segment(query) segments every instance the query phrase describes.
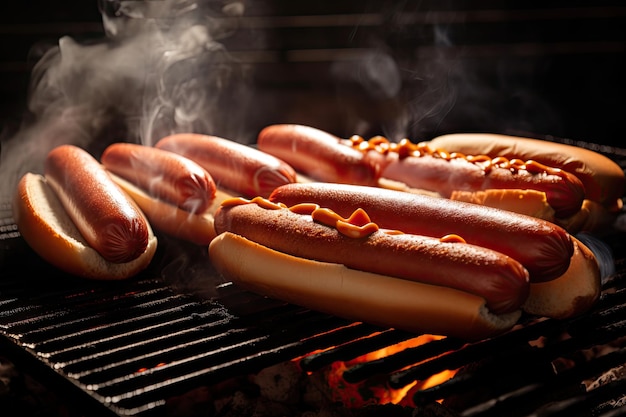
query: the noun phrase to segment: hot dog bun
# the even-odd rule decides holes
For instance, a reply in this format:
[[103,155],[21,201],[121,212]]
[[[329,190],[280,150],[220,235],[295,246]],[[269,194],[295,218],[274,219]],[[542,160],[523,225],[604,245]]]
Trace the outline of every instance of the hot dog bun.
[[596,259],[592,251],[579,240],[572,236],[574,244],[574,253],[568,269],[562,276],[552,281],[540,283],[531,283],[529,296],[521,309],[530,314],[560,319],[569,318],[579,315],[588,310],[599,298],[601,290],[601,281],[600,270]]
[[59,200],[43,175],[28,173],[20,179],[13,202],[13,214],[20,233],[32,249],[49,263],[70,274],[86,278],[106,280],[118,280],[127,278],[137,274],[148,266],[154,256],[157,246],[157,240],[148,222],[149,239],[147,247],[141,255],[132,261],[123,263],[116,263],[105,260],[98,252],[89,246],[65,211]]
[[309,260],[281,253],[229,232],[224,232],[215,238],[209,246],[209,255],[213,264],[222,275],[247,289],[294,304],[346,318],[418,333],[438,334],[473,340],[489,337],[510,329],[519,319],[520,311],[495,316],[489,312],[482,298],[460,291],[444,287],[425,284],[347,268],[343,265]]
[[599,203],[585,198],[578,213],[566,218],[558,218],[554,215],[554,211],[546,201],[545,194],[534,190],[487,190],[476,192],[454,192],[449,199],[497,208],[531,216],[557,224],[572,234],[584,231],[597,231],[606,230],[614,221],[616,212],[603,206]]

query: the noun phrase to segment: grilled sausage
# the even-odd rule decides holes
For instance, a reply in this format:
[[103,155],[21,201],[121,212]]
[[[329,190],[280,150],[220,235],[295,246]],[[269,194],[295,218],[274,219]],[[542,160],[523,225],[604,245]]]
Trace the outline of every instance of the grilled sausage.
[[245,196],[267,196],[278,186],[296,181],[296,174],[293,168],[285,162],[269,154],[239,143],[220,137],[188,133],[184,134],[180,133],[163,138],[156,143],[154,147],[177,153],[194,161],[208,171],[216,182],[217,186]]
[[321,181],[367,185],[376,185],[378,178],[378,172],[377,168],[365,160],[362,153],[347,146],[341,145],[339,138],[321,130],[306,126],[296,125],[273,125],[265,128],[259,133],[257,143],[259,149],[276,156],[286,161],[298,171],[314,179]]
[[485,155],[467,155],[434,148],[424,143],[415,144],[405,139],[396,144],[391,143],[380,137],[373,138],[371,143],[354,136],[348,143],[366,153],[383,153],[387,156],[380,176],[404,183],[411,187],[439,192],[443,196],[448,198],[456,191],[478,191],[492,189],[528,189],[544,192],[550,206],[554,209],[556,217],[565,218],[576,214],[581,208],[585,195],[585,187],[577,177],[567,171],[542,164],[532,160],[511,159],[501,156],[492,157]]
[[567,270],[574,248],[569,234],[559,226],[543,220],[503,210],[429,196],[371,187],[324,183],[288,184],[276,189],[270,197],[270,201],[283,203],[289,206],[305,202],[313,202],[330,209],[345,217],[358,208],[364,209],[373,221],[383,228],[400,230],[406,233],[434,236],[443,236],[449,234],[459,234],[469,243],[499,251],[521,262],[529,270],[531,282],[539,282],[548,281],[561,275]]
[[85,150],[72,145],[62,145],[49,152],[45,162],[45,178],[58,197],[66,211],[87,242],[105,259],[111,262],[121,263],[128,262],[140,256],[145,251],[148,244],[149,231],[144,217],[135,204],[113,181],[103,166]]
[[101,156],[101,162],[108,170],[138,186],[152,196],[175,205],[182,209],[195,214],[205,212],[215,197],[216,186],[210,174],[195,162],[178,154],[155,148],[132,143],[115,143],[106,148]]

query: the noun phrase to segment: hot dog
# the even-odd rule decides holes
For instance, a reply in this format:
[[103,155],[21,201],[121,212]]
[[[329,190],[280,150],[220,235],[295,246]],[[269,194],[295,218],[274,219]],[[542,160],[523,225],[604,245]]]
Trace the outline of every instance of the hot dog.
[[528,272],[520,263],[505,255],[489,249],[466,243],[457,235],[449,235],[435,238],[380,229],[363,210],[358,209],[348,218],[342,218],[330,210],[314,204],[301,204],[289,207],[258,197],[251,200],[241,198],[225,200],[215,216],[216,233],[230,232],[289,255],[324,262],[343,264],[348,268],[392,276],[399,278],[456,289],[485,299],[487,307],[494,313],[501,314],[517,311],[527,298],[529,287]]
[[397,143],[393,143],[382,137],[376,137],[367,141],[358,136],[352,136],[346,143],[366,153],[369,159],[381,164],[381,177],[403,183],[412,188],[436,191],[446,198],[455,198],[455,193],[465,192],[470,195],[487,190],[534,190],[545,194],[547,204],[553,209],[555,218],[569,218],[580,211],[585,195],[585,189],[581,181],[575,176],[561,169],[545,165],[533,160],[511,159],[501,156],[492,157],[481,154],[468,155],[449,151],[443,148],[435,148],[426,143],[413,143],[406,138]]
[[572,216],[580,210],[584,197],[584,188],[579,179],[563,170],[552,168],[530,160],[509,159],[501,157],[494,158],[478,156],[469,156],[447,152],[441,149],[433,149],[423,144],[413,144],[403,139],[389,154],[380,176],[404,183],[413,188],[437,191],[444,197],[450,198],[455,191],[468,191],[473,192],[491,189],[530,189],[545,193],[548,204],[554,209],[556,217],[563,218]]
[[271,297],[337,316],[417,333],[429,333],[476,340],[496,335],[512,328],[521,316],[520,312],[497,315],[489,312],[483,299],[468,293],[440,286],[426,284],[348,268],[344,265],[310,260],[289,255],[272,249],[230,232],[224,232],[216,237],[209,246],[209,255],[214,266],[225,278],[234,281],[244,288]]
[[539,219],[503,210],[433,197],[370,187],[321,183],[288,184],[279,188],[269,197],[272,202],[293,205],[305,202],[315,202],[344,216],[357,208],[363,208],[370,216],[371,220],[382,227],[402,230],[406,232],[434,236],[458,233],[469,243],[490,248],[508,255],[523,264],[530,274],[530,295],[522,308],[526,313],[557,318],[563,318],[578,315],[588,310],[598,298],[600,293],[600,269],[594,254],[580,241],[555,224]]
[[306,126],[296,125],[273,125],[264,128],[258,135],[257,144],[259,149],[283,159],[298,171],[318,181],[367,185],[376,185],[378,180],[378,168],[365,159],[361,152],[346,146],[342,146],[340,138],[321,130]]
[[459,234],[469,243],[489,248],[506,254],[522,263],[530,273],[531,282],[542,282],[554,279],[562,275],[568,268],[574,249],[570,235],[562,228],[552,223],[532,217],[503,210],[429,196],[373,187],[324,183],[302,183],[282,186],[276,189],[270,196],[270,201],[283,203],[289,206],[307,202],[313,202],[330,209],[345,217],[358,208],[364,209],[369,215],[373,222],[384,228],[401,230],[407,233],[431,236],[443,236],[449,234]]
[[626,181],[623,168],[607,157],[595,151],[575,146],[543,140],[496,134],[476,133],[473,134],[450,134],[435,138],[427,143],[434,148],[442,148],[452,152],[460,152],[468,154],[483,154],[491,157],[498,156],[535,160],[540,163],[560,168],[575,175],[584,184],[585,194],[584,209],[587,213],[584,219],[559,219],[566,226],[573,222],[572,229],[594,231],[610,225],[622,207]]
[[290,165],[276,157],[256,149],[230,140],[214,136],[190,133],[180,133],[163,138],[156,143],[155,147],[182,155],[194,161],[208,171],[216,182],[217,186],[235,194],[251,197],[256,196],[268,196],[275,187],[285,184],[296,182],[296,172]]
[[213,224],[213,214],[223,199],[232,196],[218,189],[211,175],[203,168],[193,161],[181,155],[157,148],[128,143],[115,143],[106,148],[101,156],[101,162],[110,173],[115,182],[133,199],[146,215],[151,224],[155,229],[168,235],[200,245],[206,245],[216,236]]
[[78,276],[96,279],[123,279],[136,274],[147,267],[156,251],[157,241],[148,222],[139,208],[113,181],[99,162],[83,149],[70,145],[61,145],[50,152],[45,163],[45,176],[32,173],[25,174],[19,182],[13,202],[13,214],[20,233],[33,250],[50,263],[65,271]]
[[626,183],[623,169],[616,163],[602,154],[580,147],[543,140],[496,134],[475,133],[473,134],[452,134],[440,136],[428,142],[431,147],[445,149],[451,152],[461,152],[467,154],[477,154],[481,153],[490,157],[501,156],[509,158],[519,158],[536,161],[543,164],[563,169],[577,176],[584,185],[586,198],[597,202],[610,209],[621,205]]

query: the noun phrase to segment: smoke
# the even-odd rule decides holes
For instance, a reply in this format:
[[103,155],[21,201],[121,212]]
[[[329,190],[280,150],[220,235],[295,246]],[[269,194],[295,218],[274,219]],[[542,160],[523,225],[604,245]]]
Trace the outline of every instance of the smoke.
[[550,100],[546,79],[551,73],[552,59],[538,40],[520,45],[506,38],[506,32],[499,32],[503,38],[489,38],[483,23],[491,23],[495,19],[507,21],[506,12],[498,12],[497,17],[479,9],[456,10],[452,1],[449,8],[443,5],[429,11],[422,2],[399,1],[389,6],[381,20],[369,27],[355,28],[355,32],[362,31],[361,38],[369,39],[370,47],[356,60],[335,64],[335,76],[338,81],[357,87],[349,90],[361,92],[368,103],[357,125],[351,120],[347,129],[357,128],[357,132],[363,134],[382,134],[393,140],[408,138],[414,141],[427,140],[440,134],[475,131],[515,134],[521,132],[558,132],[563,124]]
[[59,39],[58,44],[46,51],[33,68],[28,94],[28,110],[21,130],[3,144],[0,163],[1,190],[12,190],[24,172],[41,172],[44,159],[51,148],[66,143],[82,146],[96,156],[110,143],[118,141],[138,142],[150,145],[165,135],[185,131],[213,132],[219,129],[224,134],[235,134],[237,123],[228,117],[234,106],[242,118],[247,97],[245,68],[231,58],[222,41],[237,31],[237,20],[245,11],[244,5],[236,1],[224,2],[180,0],[154,1],[101,1],[103,25],[106,36],[101,39],[80,42],[68,36]]
[[[192,131],[215,134],[233,139],[256,136],[245,131],[251,125],[241,122],[259,116],[252,112],[255,103],[276,119],[286,122],[305,120],[324,128],[334,116],[349,134],[382,134],[395,141],[406,137],[416,141],[455,131],[549,130],[549,126],[558,126],[553,110],[533,89],[533,74],[540,70],[535,60],[522,55],[509,59],[498,59],[498,45],[483,59],[486,50],[463,43],[464,12],[451,13],[422,10],[422,3],[399,2],[383,7],[384,13],[367,13],[381,8],[363,2],[363,17],[355,18],[347,46],[352,38],[359,39],[351,53],[331,65],[331,75],[336,86],[337,107],[301,105],[301,101],[280,102],[282,95],[267,97],[253,91],[250,77],[253,65],[238,62],[225,46],[227,39],[238,33],[246,8],[242,0],[170,0],[146,1],[100,0],[105,38],[85,43],[65,36],[45,53],[33,70],[30,89],[27,122],[17,135],[4,143],[0,158],[1,190],[10,190],[25,171],[39,172],[47,151],[61,143],[73,143],[86,148],[96,156],[109,142],[132,141],[150,145],[163,136],[177,132]],[[255,43],[250,49],[263,49]],[[279,109],[280,114],[272,114],[273,109]]]
[[[365,118],[356,126],[348,126],[359,132],[373,131],[395,141],[405,138],[415,139],[429,127],[436,126],[446,117],[457,102],[460,88],[467,88],[460,76],[464,70],[457,61],[450,59],[449,52],[454,46],[445,21],[435,13],[420,9],[420,5],[409,6],[406,2],[399,2],[384,15],[384,23],[377,25],[378,31],[367,28],[357,29],[368,33],[370,47],[356,59],[333,64],[333,74],[338,83],[355,86],[381,115],[381,126],[374,126]],[[432,39],[432,44],[423,43],[415,39]],[[389,40],[396,40],[400,45],[393,45]]]

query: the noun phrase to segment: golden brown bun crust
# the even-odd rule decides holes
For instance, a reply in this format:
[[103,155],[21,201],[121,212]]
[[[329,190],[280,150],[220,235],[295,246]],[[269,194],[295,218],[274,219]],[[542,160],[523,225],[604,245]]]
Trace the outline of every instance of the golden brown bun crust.
[[462,201],[478,204],[510,211],[542,219],[554,223],[555,219],[555,213],[553,208],[548,204],[545,193],[534,190],[489,189],[487,190],[473,192],[469,191],[454,191],[450,197],[451,200]]
[[573,236],[575,249],[569,268],[565,274],[558,278],[548,282],[532,284],[529,296],[522,309],[530,314],[560,319],[577,316],[588,310],[596,301],[600,295],[601,289],[601,282],[600,271],[595,256],[585,245]]
[[[586,199],[583,202],[579,212],[567,218],[556,218],[553,210],[547,202],[545,193],[533,190],[509,190],[491,189],[477,192],[459,191],[453,193],[449,199],[453,200],[462,201],[510,211],[542,219],[557,224],[572,234],[586,231],[590,232],[604,230],[610,227],[616,219],[618,213],[610,211],[599,203]],[[621,210],[621,204],[618,205]]]
[[155,254],[157,246],[157,240],[148,224],[149,236],[148,245],[145,251],[139,257],[132,261],[124,263],[113,263],[105,260],[92,248],[88,246],[76,227],[65,212],[61,204],[43,176],[36,174],[26,173],[20,181],[13,202],[13,213],[19,232],[32,249],[49,263],[70,274],[86,278],[106,280],[118,280],[128,278],[138,273],[147,267]]
[[[555,222],[572,234],[583,232],[594,232],[606,230],[612,226],[617,218],[619,212],[611,210],[594,201],[588,200],[584,200],[580,212],[570,218],[562,219],[557,219]],[[618,206],[621,208],[621,204]]]
[[433,139],[429,143],[432,147],[469,154],[483,154],[491,156],[502,156],[510,158],[514,157],[526,160],[531,159],[546,165],[560,168],[577,176],[585,186],[587,199],[598,202],[609,209],[613,209],[615,204],[623,195],[626,181],[624,175],[624,171],[614,162],[605,156],[587,149],[564,144],[541,140],[486,133],[474,133],[460,134],[444,135]]
[[339,264],[319,262],[295,257],[278,252],[229,232],[225,232],[217,236],[209,246],[209,256],[214,266],[224,277],[237,283],[244,288],[270,297],[349,319],[367,322],[385,327],[392,327],[412,332],[446,335],[472,340],[489,337],[510,329],[520,317],[520,311],[497,316],[488,312],[483,299],[460,291],[351,269]]
[[218,189],[216,196],[208,210],[201,214],[193,214],[166,202],[156,199],[131,183],[118,176],[111,174],[114,180],[139,206],[155,229],[171,236],[200,245],[208,245],[216,235],[214,224],[213,214],[223,200],[232,196]]

